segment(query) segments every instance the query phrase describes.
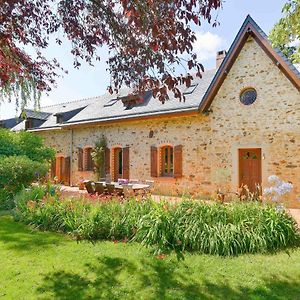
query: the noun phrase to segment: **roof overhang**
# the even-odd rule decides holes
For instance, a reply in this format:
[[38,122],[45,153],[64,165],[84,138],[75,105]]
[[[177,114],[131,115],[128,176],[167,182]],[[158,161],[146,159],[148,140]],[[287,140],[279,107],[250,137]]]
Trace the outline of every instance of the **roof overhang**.
[[266,36],[261,29],[251,17],[252,16],[248,15],[245,20],[243,24],[231,46],[226,57],[222,63],[219,69],[215,75],[206,92],[199,106],[199,110],[203,112],[208,110],[212,102],[219,90],[226,77],[237,58],[248,38],[251,37],[257,42],[264,51],[271,59],[274,63],[285,75],[297,89],[300,92],[300,80],[298,72],[292,69],[288,61],[278,49],[278,51],[273,48]]
[[130,116],[132,117],[125,116],[117,118],[107,118],[91,120],[84,121],[84,120],[72,123],[63,124],[61,129],[70,129],[80,127],[87,127],[104,125],[111,124],[117,124],[127,122],[131,122],[144,120],[155,119],[161,119],[173,117],[183,117],[188,116],[186,117],[195,116],[199,116],[199,112],[198,107],[196,107],[186,110],[176,111],[178,112],[172,112],[156,113],[144,115],[140,115]]

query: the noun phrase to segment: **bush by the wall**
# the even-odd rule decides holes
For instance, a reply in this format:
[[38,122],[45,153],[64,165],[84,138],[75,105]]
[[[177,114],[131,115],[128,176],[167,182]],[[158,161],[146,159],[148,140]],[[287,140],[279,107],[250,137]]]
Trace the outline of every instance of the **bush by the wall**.
[[225,256],[230,256],[244,253],[271,252],[293,246],[299,245],[299,234],[294,219],[283,211],[279,211],[270,206],[264,206],[258,203],[235,203],[227,205],[215,204],[207,204],[202,202],[186,201],[175,206],[165,203],[157,203],[150,200],[138,202],[134,199],[123,203],[113,201],[96,204],[89,204],[77,199],[60,201],[56,198],[51,197],[47,200],[29,200],[26,205],[21,201],[21,205],[17,204],[16,219],[37,226],[42,229],[66,232],[75,236],[79,239],[98,240],[126,240],[139,242],[146,246],[152,246],[156,253],[174,251],[179,254],[185,251],[195,251],[201,253],[215,254]]
[[28,186],[31,183],[36,180],[45,176],[48,170],[49,166],[47,163],[42,163],[30,160],[28,157],[20,156],[13,156],[11,157],[2,157],[0,160],[0,209],[10,209],[14,207],[13,196],[24,187]]
[[22,132],[13,132],[6,129],[0,129],[0,209],[10,209],[14,207],[13,197],[22,187],[26,187],[29,185],[35,180],[44,176],[49,168],[49,161],[54,157],[55,151],[51,148],[45,146],[41,137],[28,132],[20,131]]
[[5,156],[5,157],[14,156],[25,156],[34,161],[43,162],[51,160],[55,156],[55,151],[51,148],[45,146],[42,138],[36,135],[26,131],[16,132],[9,131],[8,129],[0,129],[0,157]]

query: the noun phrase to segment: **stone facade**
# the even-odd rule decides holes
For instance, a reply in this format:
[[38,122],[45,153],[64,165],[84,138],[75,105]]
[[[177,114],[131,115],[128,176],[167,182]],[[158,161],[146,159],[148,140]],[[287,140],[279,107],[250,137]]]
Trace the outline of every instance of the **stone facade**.
[[[45,138],[47,145],[55,147],[60,155],[71,156],[71,184],[76,185],[80,178],[93,178],[92,172],[79,172],[77,166],[77,147],[93,146],[103,133],[107,139],[109,148],[130,146],[130,178],[143,179],[150,179],[150,146],[159,147],[165,145],[183,145],[183,178],[154,178],[156,190],[163,194],[195,194],[201,196],[212,196],[218,188],[228,192],[236,191],[239,183],[238,166],[238,148],[262,148],[262,187],[268,186],[267,177],[273,174],[277,175],[284,180],[293,182],[294,187],[289,206],[294,207],[300,207],[300,179],[300,93],[251,37],[244,46],[212,103],[209,115],[199,114],[195,116],[166,118],[125,122],[66,130],[42,131],[37,133]],[[239,99],[241,91],[249,86],[257,89],[257,100],[251,105],[247,106],[242,104]],[[149,137],[150,130],[154,131],[153,137]]]

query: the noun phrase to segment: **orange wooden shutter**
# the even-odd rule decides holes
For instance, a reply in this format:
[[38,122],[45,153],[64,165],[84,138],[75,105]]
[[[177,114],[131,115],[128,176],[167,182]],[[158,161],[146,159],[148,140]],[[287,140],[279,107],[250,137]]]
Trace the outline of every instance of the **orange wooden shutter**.
[[174,178],[178,178],[182,177],[182,145],[178,145],[174,147]]
[[129,179],[129,147],[125,147],[124,149],[123,147],[123,178],[125,179]]
[[70,185],[70,157],[65,157],[64,160],[64,169],[63,180],[65,185]]
[[83,150],[82,148],[78,148],[78,171],[83,171]]
[[54,158],[51,162],[51,178],[53,179],[56,175],[56,158]]
[[109,148],[105,148],[105,174],[110,174],[110,150]]
[[151,152],[150,156],[151,162],[150,160],[151,170],[151,177],[158,177],[157,159],[157,154],[158,152],[156,147],[152,146],[151,147]]

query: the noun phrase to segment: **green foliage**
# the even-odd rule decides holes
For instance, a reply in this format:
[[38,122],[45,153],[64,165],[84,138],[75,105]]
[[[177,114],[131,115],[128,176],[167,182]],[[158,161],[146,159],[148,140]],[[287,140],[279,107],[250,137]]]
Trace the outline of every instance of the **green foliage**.
[[95,168],[98,179],[106,177],[105,176],[105,151],[107,144],[107,142],[105,136],[102,135],[102,136],[99,140],[95,145],[92,152],[92,158],[94,162],[95,166]]
[[80,243],[61,234],[37,231],[31,227],[13,221],[9,215],[0,216],[0,255],[1,259],[0,286],[1,299],[55,299],[59,300],[76,299],[80,300],[84,299],[135,300],[141,299],[154,300],[171,300],[175,299],[190,300],[214,300],[221,299],[236,300],[240,299],[247,300],[294,300],[299,299],[300,291],[300,248],[287,252],[283,251],[276,254],[266,255],[242,255],[238,257],[222,257],[206,255],[187,254],[184,261],[177,261],[173,254],[166,256],[152,257],[147,250],[134,243],[124,243],[100,242],[92,244],[85,242]]
[[28,157],[22,156],[14,156],[10,157],[3,157],[0,161],[0,189],[4,189],[9,192],[13,193],[20,190],[24,186],[28,186],[32,182],[46,175],[48,168],[47,164],[34,161],[30,160]]
[[235,203],[227,205],[215,204],[209,204],[197,201],[185,201],[175,206],[167,203],[157,203],[150,200],[139,202],[133,199],[122,203],[115,201],[92,204],[77,199],[60,201],[56,198],[51,197],[45,201],[36,200],[28,202],[24,206],[24,201],[20,201],[21,205],[17,203],[16,218],[26,223],[32,224],[42,229],[66,232],[73,235],[78,239],[85,239],[93,241],[100,240],[123,240],[136,241],[153,249],[156,254],[167,253],[174,250],[180,258],[185,251],[227,256],[232,256],[244,253],[272,252],[289,247],[299,245],[299,234],[294,220],[286,212],[277,210],[270,206],[264,206],[258,203]]
[[14,204],[12,200],[12,195],[8,191],[4,189],[0,189],[0,211],[3,210],[11,210],[14,206]]
[[53,149],[45,146],[42,138],[36,135],[29,132],[24,131],[18,132],[13,132],[6,129],[0,129],[0,156],[26,156],[34,161],[41,162],[48,161],[54,158],[55,152]]
[[282,11],[284,15],[275,25],[271,31],[269,37],[273,44],[273,46],[277,47],[294,63],[300,62],[300,43],[299,45],[300,37],[300,0],[288,0],[284,6]]
[[0,208],[10,209],[14,207],[13,197],[22,187],[26,187],[32,183],[33,181],[41,178],[46,175],[49,167],[49,161],[55,156],[55,151],[51,148],[45,146],[41,137],[25,131],[19,132],[13,132],[6,129],[0,129]]

